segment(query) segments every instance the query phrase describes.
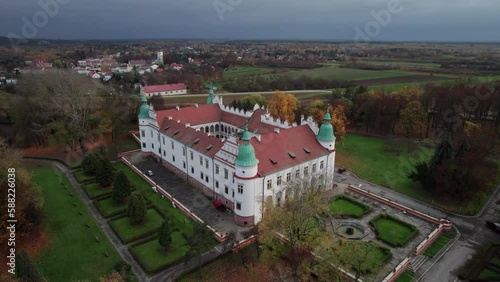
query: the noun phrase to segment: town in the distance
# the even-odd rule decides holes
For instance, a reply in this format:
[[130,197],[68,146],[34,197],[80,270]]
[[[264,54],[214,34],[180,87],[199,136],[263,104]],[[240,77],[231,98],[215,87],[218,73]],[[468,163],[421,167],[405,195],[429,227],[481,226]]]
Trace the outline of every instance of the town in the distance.
[[[60,5],[54,16],[45,10],[55,24],[37,25],[42,16],[32,17],[40,35],[22,38],[0,37],[0,227],[0,281],[91,281],[106,282],[139,281],[381,281],[388,282],[433,281],[500,281],[500,43],[469,39],[448,41],[377,40],[371,33],[397,32],[398,17],[411,10],[409,4],[399,11],[394,5],[372,14],[375,20],[367,23],[362,37],[351,40],[301,40],[276,38],[252,39],[162,39],[85,39],[70,36],[58,22],[65,22],[64,8],[81,4],[53,0]],[[209,31],[213,20],[224,26],[219,32],[231,33],[231,23],[259,26],[250,19],[235,19],[235,15],[250,15],[246,1],[214,1],[214,20],[194,19],[193,30],[206,24],[207,36],[219,37],[216,31]],[[95,29],[96,35],[121,28],[109,24]],[[391,11],[394,22],[387,27],[379,21]],[[152,25],[141,23],[146,34],[155,34]],[[86,14],[100,24],[110,20]],[[24,30],[13,23],[9,30]],[[310,11],[305,7],[299,23]],[[273,33],[262,28],[257,32]]]

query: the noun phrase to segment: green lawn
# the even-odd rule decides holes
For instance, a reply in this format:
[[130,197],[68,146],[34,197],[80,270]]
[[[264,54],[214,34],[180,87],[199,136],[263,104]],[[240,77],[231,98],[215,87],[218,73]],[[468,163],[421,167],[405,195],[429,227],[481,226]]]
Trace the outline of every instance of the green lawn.
[[398,247],[405,245],[407,242],[417,234],[415,227],[405,222],[396,219],[390,216],[382,216],[375,217],[371,222],[377,231],[378,235],[377,238],[393,246]]
[[120,214],[126,212],[126,211],[128,207],[128,200],[125,201],[121,204],[116,204],[111,197],[108,197],[103,199],[97,200],[95,200],[94,203],[103,216],[106,218]]
[[415,66],[434,67],[438,68],[442,65],[437,63],[423,62],[415,62],[401,61],[397,61],[385,60],[383,61],[363,61],[360,63],[366,63],[378,65],[385,65],[387,64],[399,66]]
[[[127,135],[125,136],[121,136],[117,137],[117,141],[114,143],[109,145],[106,154],[107,157],[112,160],[117,158],[117,154],[121,152],[125,152],[140,149],[140,146],[138,142],[134,140],[131,136]],[[136,127],[135,127],[131,129],[136,129]]]
[[455,230],[453,229],[450,231],[445,231],[439,235],[439,237],[425,250],[424,255],[429,257],[432,258],[453,239],[457,235]]
[[109,223],[112,228],[121,240],[122,242],[126,244],[139,239],[147,236],[156,233],[159,229],[163,220],[163,218],[161,214],[153,208],[147,210],[147,214],[145,218],[142,223],[138,224],[133,223],[128,216],[121,217],[110,221]]
[[77,170],[73,172],[74,176],[79,183],[80,183],[88,181],[94,180],[95,176],[93,176],[85,174],[83,170]]
[[[391,258],[392,254],[390,250],[374,242],[352,241],[340,241],[333,247],[337,248],[339,264],[351,267],[351,273],[359,272],[362,274],[377,274],[383,267],[385,262]],[[364,257],[360,264],[360,256]]]
[[415,275],[415,274],[409,271],[406,271],[400,275],[395,281],[396,282],[411,282],[413,279]]
[[[47,249],[34,259],[47,281],[80,281],[84,280],[95,281],[104,276],[113,272],[114,265],[119,262],[121,258],[102,231],[97,225],[93,217],[76,193],[67,178],[62,175],[60,171],[51,167],[46,166],[29,169],[33,174],[33,180],[40,188],[44,196],[43,208],[45,215],[43,227],[48,234],[50,243]],[[90,224],[90,229],[85,225]],[[95,240],[99,237],[99,243]],[[107,258],[104,253],[109,254]]]
[[370,210],[367,206],[352,199],[342,196],[338,196],[334,200],[330,202],[330,210],[333,215],[346,215],[355,217],[360,218],[364,215]]
[[167,252],[158,242],[158,238],[130,248],[131,252],[141,265],[144,270],[149,273],[155,273],[169,266],[180,262],[181,260],[189,250],[190,247],[180,231],[172,232],[172,245]]
[[228,70],[224,72],[224,78],[230,78],[248,76],[266,74],[280,72],[286,72],[287,70],[288,69],[280,68],[261,67],[243,66],[238,66],[238,67]]
[[110,195],[112,192],[112,188],[111,186],[107,187],[101,187],[99,184],[95,183],[92,183],[85,185],[84,188],[85,191],[89,197],[89,198],[93,199],[98,197]]
[[[500,279],[500,272],[496,271],[493,269],[489,267],[484,267],[479,274],[478,278],[480,278],[487,279],[485,278],[493,279]],[[490,281],[492,281],[491,279]],[[495,280],[497,281],[499,280]]]

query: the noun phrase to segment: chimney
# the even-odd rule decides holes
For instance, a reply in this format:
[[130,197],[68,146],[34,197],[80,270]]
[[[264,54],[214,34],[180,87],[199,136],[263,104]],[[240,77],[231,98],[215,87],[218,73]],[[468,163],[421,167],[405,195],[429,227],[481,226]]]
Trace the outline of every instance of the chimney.
[[190,123],[187,123],[186,126],[186,128],[190,128]]
[[195,107],[198,108],[199,107],[198,103],[195,103]]
[[180,108],[179,106],[178,106],[176,106],[176,110],[178,110],[179,112]]
[[280,130],[279,128],[274,128],[274,132],[279,134]]
[[174,117],[170,116],[169,115],[168,120],[172,120],[173,118]]
[[196,130],[194,131],[199,132],[200,130],[200,128],[196,128]]
[[180,123],[180,120],[177,120],[177,123]]

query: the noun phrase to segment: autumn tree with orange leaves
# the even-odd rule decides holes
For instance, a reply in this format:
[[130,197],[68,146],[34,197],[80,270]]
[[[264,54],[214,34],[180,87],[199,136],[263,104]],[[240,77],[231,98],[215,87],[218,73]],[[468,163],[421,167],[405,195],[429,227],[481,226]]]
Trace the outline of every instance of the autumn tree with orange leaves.
[[291,125],[295,120],[295,113],[298,109],[299,103],[295,96],[293,94],[289,94],[276,90],[274,95],[268,104],[269,113],[275,118],[279,118],[283,121],[288,121]]
[[346,126],[348,125],[348,121],[344,111],[344,107],[340,105],[335,107],[330,106],[329,110],[332,118],[331,123],[334,128],[334,133],[337,141],[338,141],[343,144],[345,133],[346,135]]

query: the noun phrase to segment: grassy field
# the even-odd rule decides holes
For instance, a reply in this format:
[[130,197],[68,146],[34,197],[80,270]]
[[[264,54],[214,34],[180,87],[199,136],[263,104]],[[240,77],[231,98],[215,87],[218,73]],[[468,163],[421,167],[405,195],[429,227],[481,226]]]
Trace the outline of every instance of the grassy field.
[[163,247],[159,245],[157,238],[142,244],[130,248],[131,251],[137,259],[146,272],[150,273],[154,273],[172,264],[179,263],[184,256],[189,251],[190,247],[180,231],[172,232],[172,245],[166,252]]
[[262,67],[242,66],[238,66],[238,67],[228,70],[224,72],[224,78],[230,78],[246,76],[259,75],[273,73],[282,72],[286,72],[287,70],[288,69],[278,68]]
[[441,64],[426,62],[417,62],[397,61],[393,61],[389,60],[381,61],[377,61],[373,60],[375,61],[363,61],[360,63],[368,63],[378,65],[387,65],[387,64],[399,66],[417,66],[430,67],[434,67],[438,68],[442,65]]
[[441,234],[440,235],[429,247],[425,250],[424,255],[429,257],[431,258],[433,257],[443,248],[457,235],[455,230],[453,229],[450,231],[446,231]]
[[73,172],[74,176],[78,182],[83,183],[81,182],[93,181],[95,178],[95,176],[93,176],[85,174],[83,170],[78,170]]
[[396,220],[389,216],[385,217],[383,216],[379,216],[372,220],[371,222],[377,231],[378,233],[378,238],[383,241],[394,246],[403,246],[411,238],[416,235],[413,226],[407,223]]
[[355,217],[360,218],[369,211],[368,207],[356,201],[346,197],[341,196],[335,198],[330,204],[330,210],[333,215],[346,215]]
[[478,278],[489,279],[495,279],[493,280],[485,280],[488,281],[499,281],[496,279],[499,279],[500,281],[500,272],[497,271],[489,267],[484,267],[479,274]]
[[109,222],[110,225],[123,243],[129,243],[149,235],[156,233],[159,229],[163,220],[162,215],[157,212],[155,208],[151,208],[147,210],[147,214],[142,223],[138,224],[133,223],[130,218],[126,216],[115,219]]
[[[73,188],[65,176],[59,176],[61,172],[51,167],[43,166],[30,169],[33,174],[33,180],[40,188],[44,196],[44,203],[43,208],[45,215],[43,227],[48,234],[50,243],[47,249],[34,259],[47,281],[98,281],[99,277],[112,273],[114,265],[119,262],[121,258],[97,224],[85,205],[75,193]],[[90,224],[90,229],[85,225]],[[103,254],[108,253],[108,258]],[[99,237],[99,243],[95,240]]]
[[386,71],[382,71],[364,70],[357,69],[341,68],[337,65],[328,65],[322,68],[298,70],[289,71],[284,74],[295,77],[299,77],[305,75],[314,78],[336,79],[341,80],[360,80],[373,79],[393,77],[408,76],[414,75],[414,73],[395,70]]

